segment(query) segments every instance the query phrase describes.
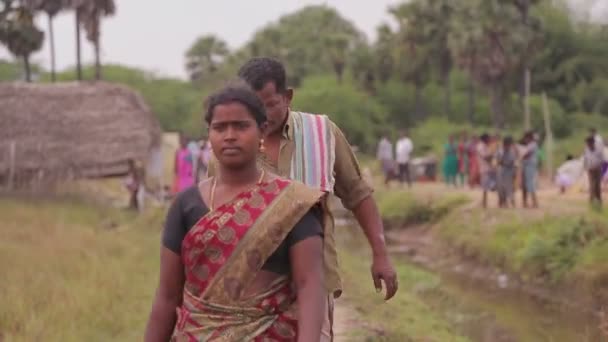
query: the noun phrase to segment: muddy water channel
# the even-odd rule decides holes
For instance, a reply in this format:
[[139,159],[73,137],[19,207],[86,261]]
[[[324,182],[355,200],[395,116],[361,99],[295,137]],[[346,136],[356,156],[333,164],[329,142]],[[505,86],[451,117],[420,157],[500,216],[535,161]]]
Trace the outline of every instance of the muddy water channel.
[[[542,303],[517,290],[505,289],[484,284],[463,275],[439,274],[441,280],[439,287],[421,292],[421,297],[432,307],[439,312],[464,335],[477,342],[545,342],[595,342],[606,341],[601,336],[597,319],[591,315],[556,307],[547,303]],[[408,262],[407,257],[396,255],[397,262]]]
[[[440,280],[437,286],[416,291],[419,297],[450,323],[461,334],[476,342],[599,342],[608,341],[600,331],[597,317],[589,313],[584,313],[571,309],[566,309],[534,299],[519,290],[488,281],[481,281],[466,274],[432,269],[421,266],[406,253],[393,252],[394,263],[407,263],[413,267],[422,268],[437,275]],[[351,225],[352,223],[346,220],[339,220],[339,225]]]

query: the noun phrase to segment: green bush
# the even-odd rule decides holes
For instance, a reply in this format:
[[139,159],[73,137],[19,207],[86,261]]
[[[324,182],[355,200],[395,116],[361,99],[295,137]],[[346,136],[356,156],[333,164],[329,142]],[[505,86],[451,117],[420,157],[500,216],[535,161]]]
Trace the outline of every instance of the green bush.
[[583,219],[576,220],[563,220],[557,223],[555,227],[551,227],[553,232],[549,237],[538,234],[531,234],[522,251],[522,259],[523,265],[536,275],[548,276],[552,281],[557,281],[575,266],[579,257],[585,246],[593,240],[596,235],[593,226]]
[[415,124],[414,110],[415,106],[414,97],[414,87],[410,84],[391,80],[383,84],[379,85],[376,92],[377,101],[384,107],[387,112],[387,119],[393,129],[398,128],[411,127]]
[[[569,136],[573,132],[572,120],[568,117],[563,109],[557,101],[553,99],[547,99],[548,105],[551,116],[551,126],[554,136],[559,139]],[[542,96],[536,95],[532,95],[529,100],[530,106],[530,113],[532,126],[540,131],[544,131],[545,126],[544,122],[543,105]]]
[[401,191],[384,191],[377,194],[378,205],[382,217],[389,228],[399,228],[404,226],[420,224],[429,224],[437,222],[448,214],[454,209],[467,202],[466,198],[459,196],[451,196],[438,201],[433,201],[421,202],[408,193]]

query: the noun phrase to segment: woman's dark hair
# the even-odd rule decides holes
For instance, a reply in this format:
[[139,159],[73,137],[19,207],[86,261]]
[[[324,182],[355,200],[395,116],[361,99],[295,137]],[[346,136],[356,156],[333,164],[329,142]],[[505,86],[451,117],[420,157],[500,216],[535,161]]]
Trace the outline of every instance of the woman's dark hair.
[[483,133],[480,137],[480,140],[485,143],[489,142],[490,138],[490,137],[487,133]]
[[206,110],[204,119],[207,124],[210,124],[213,118],[213,112],[216,106],[237,102],[246,107],[260,128],[267,120],[265,108],[263,104],[254,91],[245,82],[239,81],[229,83],[229,84],[220,90],[214,93],[207,98],[206,105]]
[[238,76],[257,91],[261,90],[268,82],[273,82],[277,93],[284,93],[287,88],[286,73],[285,68],[279,60],[268,57],[255,57],[246,62],[238,71]]
[[508,136],[504,138],[503,143],[504,145],[508,146],[512,145],[514,140],[513,139],[511,136]]

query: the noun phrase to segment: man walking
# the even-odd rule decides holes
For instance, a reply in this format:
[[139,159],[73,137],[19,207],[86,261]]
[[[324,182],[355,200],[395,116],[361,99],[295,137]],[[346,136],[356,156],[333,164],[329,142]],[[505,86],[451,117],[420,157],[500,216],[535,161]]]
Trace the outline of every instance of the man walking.
[[412,181],[410,171],[410,157],[413,150],[414,146],[406,131],[402,131],[401,136],[397,143],[396,148],[396,157],[398,165],[400,179],[401,183],[407,181],[409,188],[412,184]]
[[[279,175],[300,181],[308,185],[336,195],[347,209],[351,210],[364,231],[372,250],[372,278],[377,292],[381,291],[384,283],[387,300],[394,296],[398,287],[396,274],[388,255],[385,243],[382,221],[375,201],[372,196],[373,191],[362,177],[357,160],[341,130],[325,116],[293,111],[289,108],[293,95],[293,89],[287,88],[286,71],[281,62],[274,58],[252,58],[240,68],[238,75],[252,87],[265,105],[268,119],[267,130],[263,145],[264,152],[260,162],[266,169]],[[341,295],[342,289],[338,268],[338,263],[334,237],[334,223],[332,215],[324,215],[324,257],[326,286],[328,291],[327,312],[320,341],[331,341],[333,337],[332,327],[333,317],[333,300]],[[210,167],[210,173],[216,172],[215,167]],[[327,210],[327,202],[322,203]]]
[[385,179],[385,185],[388,185],[389,181],[394,178],[395,172],[395,168],[393,156],[393,146],[388,137],[386,133],[381,139],[378,145],[377,155],[377,159],[379,160]]
[[597,148],[597,142],[594,136],[591,136],[586,139],[586,147],[584,155],[584,166],[588,173],[590,201],[591,205],[596,205],[601,206],[602,202],[601,184],[602,172],[603,155],[602,151]]

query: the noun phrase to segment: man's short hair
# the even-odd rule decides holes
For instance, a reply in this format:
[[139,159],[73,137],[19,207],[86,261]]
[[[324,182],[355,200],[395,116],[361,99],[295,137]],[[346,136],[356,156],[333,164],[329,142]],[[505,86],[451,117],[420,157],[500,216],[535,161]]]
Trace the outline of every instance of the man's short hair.
[[247,62],[238,70],[238,76],[250,85],[254,90],[259,91],[269,82],[273,82],[277,92],[284,93],[287,89],[287,78],[284,65],[278,60],[270,57],[254,57]]

